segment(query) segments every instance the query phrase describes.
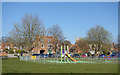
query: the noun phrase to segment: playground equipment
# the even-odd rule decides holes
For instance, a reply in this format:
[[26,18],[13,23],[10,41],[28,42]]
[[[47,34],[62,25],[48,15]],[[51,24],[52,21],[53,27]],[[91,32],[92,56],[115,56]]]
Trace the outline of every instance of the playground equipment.
[[[60,64],[58,63],[62,64],[66,63],[64,64],[68,63],[79,64],[79,63],[86,64],[95,64],[93,63],[104,64],[102,63],[106,64],[110,64],[108,63],[113,64],[117,64],[118,63],[118,59],[115,59],[110,56],[105,56],[103,57],[102,55],[102,58],[97,58],[99,59],[95,58],[84,58],[86,59],[82,58],[83,59],[80,58],[75,58],[75,59],[71,57],[71,55],[69,53],[69,45],[64,43],[62,43],[61,46],[61,50],[56,50],[59,52],[56,53],[57,57],[58,58],[53,57],[55,58],[44,57],[36,56],[20,56],[20,61],[24,60],[22,61],[27,61],[43,64],[48,64],[52,63],[56,64],[54,63]],[[70,58],[72,61],[69,61]],[[60,56],[60,60],[59,58]],[[75,60],[77,59],[77,61]]]
[[69,62],[69,57],[72,61],[76,62],[76,60],[71,57],[68,53],[68,51],[69,49],[67,44],[63,44],[62,42],[61,49],[61,62],[63,62],[63,57],[65,62],[67,56],[67,62]]

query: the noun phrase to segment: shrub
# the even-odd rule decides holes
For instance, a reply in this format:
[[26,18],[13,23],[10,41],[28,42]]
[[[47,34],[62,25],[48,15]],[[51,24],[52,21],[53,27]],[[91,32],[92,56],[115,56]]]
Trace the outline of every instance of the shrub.
[[12,54],[14,53],[13,49],[9,49],[9,53]]

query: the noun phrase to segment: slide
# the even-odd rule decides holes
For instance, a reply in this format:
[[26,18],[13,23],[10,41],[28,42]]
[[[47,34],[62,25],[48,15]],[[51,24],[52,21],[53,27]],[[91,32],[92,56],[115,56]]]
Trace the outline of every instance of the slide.
[[66,53],[67,56],[75,62],[76,62],[76,60],[72,58],[69,54]]

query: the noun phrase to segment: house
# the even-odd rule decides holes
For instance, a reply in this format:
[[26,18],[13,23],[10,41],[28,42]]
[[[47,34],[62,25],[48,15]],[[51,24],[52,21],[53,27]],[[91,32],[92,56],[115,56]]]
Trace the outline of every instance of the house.
[[117,44],[113,43],[112,46],[111,50],[118,51],[119,47],[120,49],[120,44]]
[[38,34],[35,38],[35,40],[33,44],[34,48],[32,50],[32,54],[38,54],[42,53],[47,54],[55,53],[54,49],[55,45],[56,37],[48,36],[43,36],[45,35],[41,36],[38,36]]
[[5,42],[1,42],[0,47],[0,52],[3,52],[7,47],[7,49],[14,48],[13,44],[11,43]]
[[[39,36],[37,35],[33,44],[34,48],[32,50],[32,54],[38,54],[42,53],[47,54],[55,53],[55,45],[57,45],[57,48],[56,49],[60,51],[61,49],[61,47],[62,43],[64,43],[64,45],[68,45],[69,50],[71,46],[71,43],[68,41],[67,40],[63,42],[61,43],[59,42],[60,43],[56,43],[57,38],[52,36],[46,36],[42,35],[44,36]],[[64,46],[63,49],[67,50],[68,49]]]

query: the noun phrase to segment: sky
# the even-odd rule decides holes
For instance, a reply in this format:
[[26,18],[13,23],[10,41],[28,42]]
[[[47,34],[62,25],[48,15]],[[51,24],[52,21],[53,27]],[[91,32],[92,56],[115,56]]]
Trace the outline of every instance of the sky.
[[116,2],[3,2],[2,5],[2,36],[6,36],[10,34],[9,33],[13,28],[13,24],[22,22],[21,21],[21,19],[26,13],[31,14],[33,14],[38,15],[40,20],[46,28],[48,28],[56,24],[58,24],[61,28],[65,37],[66,37],[66,40],[69,40],[73,45],[75,42],[75,40],[76,38],[85,37],[87,33],[90,28],[95,27],[95,25],[99,25],[98,24],[105,28],[107,31],[111,32],[113,37],[113,41],[115,42],[117,41],[118,33],[118,3]]

